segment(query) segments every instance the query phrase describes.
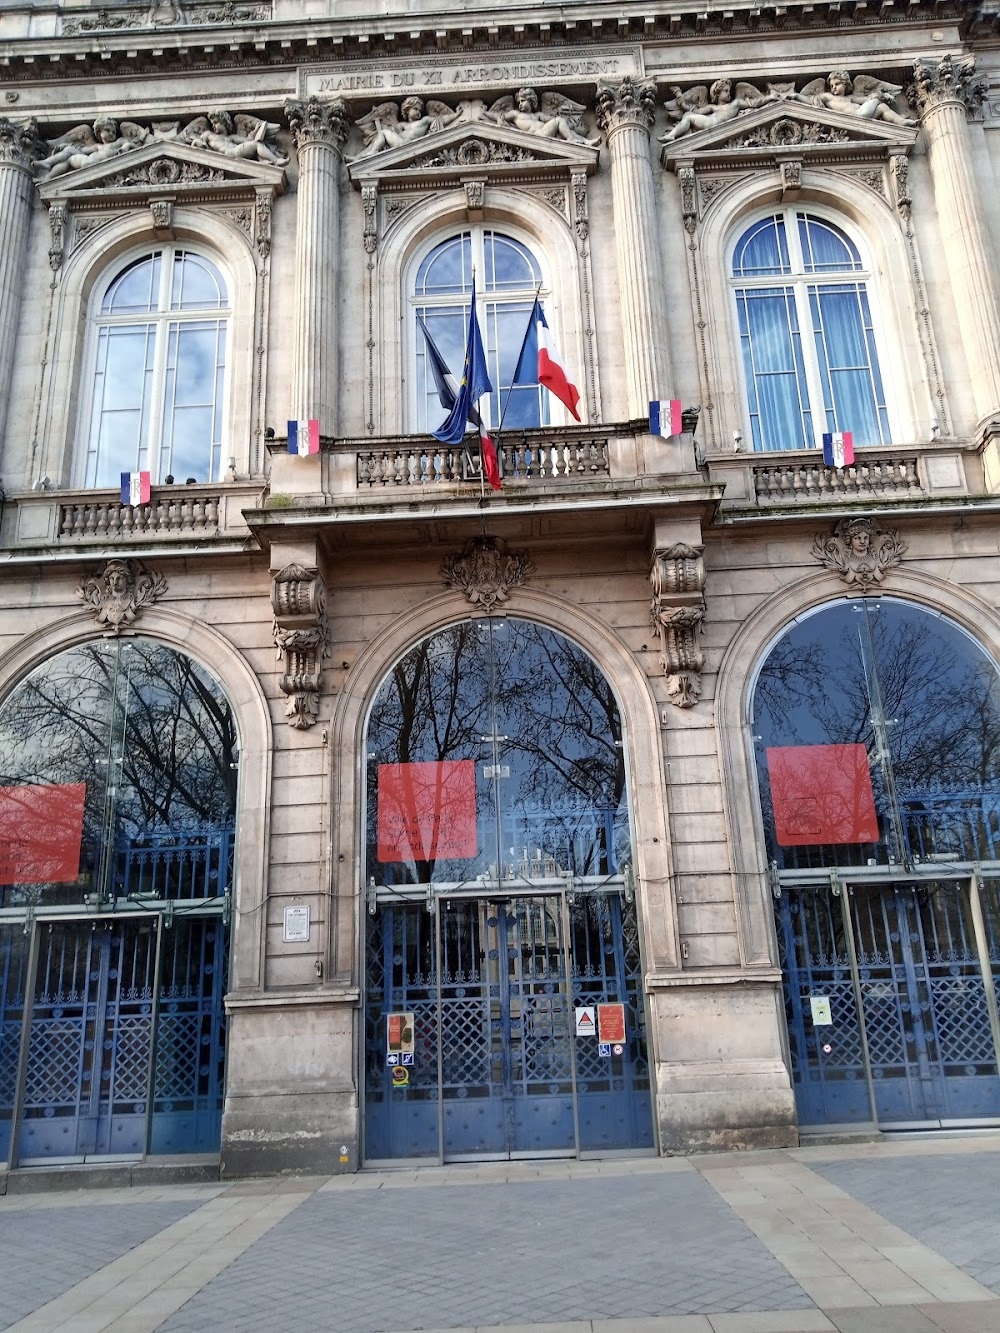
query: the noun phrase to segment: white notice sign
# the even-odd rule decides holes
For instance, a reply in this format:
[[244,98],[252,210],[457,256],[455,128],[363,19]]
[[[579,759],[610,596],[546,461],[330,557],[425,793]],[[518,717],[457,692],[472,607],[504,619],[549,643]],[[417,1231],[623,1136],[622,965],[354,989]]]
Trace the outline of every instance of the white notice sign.
[[585,1036],[594,1037],[597,1030],[594,1006],[575,1007],[576,1036]]
[[829,996],[810,996],[810,1003],[813,1026],[823,1026],[832,1025],[832,1017]]
[[285,906],[283,916],[283,942],[308,942],[310,938],[310,926],[309,907],[305,905]]

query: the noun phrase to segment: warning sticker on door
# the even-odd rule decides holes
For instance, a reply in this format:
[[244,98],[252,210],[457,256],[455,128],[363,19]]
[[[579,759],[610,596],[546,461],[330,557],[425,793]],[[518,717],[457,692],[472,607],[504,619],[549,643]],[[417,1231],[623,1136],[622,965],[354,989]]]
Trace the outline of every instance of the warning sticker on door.
[[593,1037],[597,1035],[597,1028],[595,1018],[595,1006],[583,1006],[575,1008],[576,1037],[586,1036]]
[[598,1018],[598,1030],[599,1038],[602,1043],[624,1043],[626,1038],[624,1005],[619,1003],[603,1004],[597,1006]]

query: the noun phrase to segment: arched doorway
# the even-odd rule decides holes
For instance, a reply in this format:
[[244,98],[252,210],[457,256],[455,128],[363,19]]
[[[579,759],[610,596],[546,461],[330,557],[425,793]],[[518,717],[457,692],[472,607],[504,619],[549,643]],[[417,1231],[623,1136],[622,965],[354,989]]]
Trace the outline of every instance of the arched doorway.
[[239,752],[234,716],[218,683],[190,658],[158,642],[131,638],[99,640],[64,651],[30,673],[0,705],[0,1158],[15,1164],[78,1162],[97,1157],[209,1151],[219,1148],[225,1053],[225,994]]
[[639,937],[633,891],[631,836],[622,727],[613,691],[595,661],[560,633],[527,621],[493,616],[452,625],[417,644],[393,668],[375,696],[366,731],[365,1153],[368,1160],[404,1157],[520,1156],[653,1146]]
[[995,665],[966,633],[939,614],[889,597],[843,601],[801,618],[785,631],[766,657],[755,685],[751,720],[785,991],[791,1065],[801,1125],[873,1123],[883,1127],[937,1126],[1000,1118],[1000,1038],[995,986],[1000,970],[1000,680]]

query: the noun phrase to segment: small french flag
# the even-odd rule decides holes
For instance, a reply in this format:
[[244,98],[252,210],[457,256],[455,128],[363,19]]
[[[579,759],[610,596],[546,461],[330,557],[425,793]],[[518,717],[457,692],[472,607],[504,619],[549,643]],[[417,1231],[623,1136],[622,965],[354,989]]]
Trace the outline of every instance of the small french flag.
[[288,421],[288,453],[302,456],[320,453],[320,445],[319,424],[318,419]]
[[650,434],[666,437],[680,434],[682,430],[682,412],[680,399],[667,401],[651,401],[649,405],[650,413]]
[[137,505],[149,503],[150,497],[150,471],[142,471],[138,472],[121,472],[121,505]]
[[826,433],[822,435],[824,462],[827,467],[841,468],[854,464],[853,434],[849,432],[838,432],[836,433]]

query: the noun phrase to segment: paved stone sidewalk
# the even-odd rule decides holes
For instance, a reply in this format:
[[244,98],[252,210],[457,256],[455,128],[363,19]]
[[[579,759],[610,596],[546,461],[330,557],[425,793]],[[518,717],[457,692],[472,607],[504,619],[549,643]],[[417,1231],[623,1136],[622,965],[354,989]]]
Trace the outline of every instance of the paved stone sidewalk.
[[23,1333],[196,1333],[320,1333],[410,1333],[417,1329],[521,1333],[699,1333],[1000,1333],[1000,1136],[690,1158],[473,1165],[311,1178],[17,1196],[0,1199],[0,1327]]

